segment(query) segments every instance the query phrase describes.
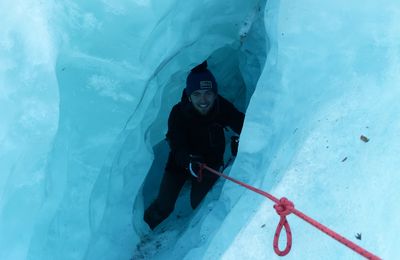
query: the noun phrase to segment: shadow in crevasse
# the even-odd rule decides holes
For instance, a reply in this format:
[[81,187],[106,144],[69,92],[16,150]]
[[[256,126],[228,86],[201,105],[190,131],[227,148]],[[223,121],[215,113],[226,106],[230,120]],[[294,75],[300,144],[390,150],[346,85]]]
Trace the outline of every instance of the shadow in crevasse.
[[143,183],[142,189],[140,193],[143,197],[143,205],[146,209],[154,200],[158,194],[159,189],[162,178],[164,174],[166,164],[169,152],[169,147],[167,141],[164,139],[153,147],[154,159],[151,167]]

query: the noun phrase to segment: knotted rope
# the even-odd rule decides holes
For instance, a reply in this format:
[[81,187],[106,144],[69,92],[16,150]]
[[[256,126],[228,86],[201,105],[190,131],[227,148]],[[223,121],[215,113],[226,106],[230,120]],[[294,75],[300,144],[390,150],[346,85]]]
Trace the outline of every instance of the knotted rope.
[[[286,216],[292,213],[318,229],[354,251],[368,259],[375,260],[382,260],[379,257],[364,249],[347,239],[301,212],[294,208],[294,204],[285,197],[278,199],[274,196],[266,192],[228,176],[213,169],[204,164],[200,164],[198,180],[201,181],[204,169],[212,173],[222,177],[246,188],[250,190],[266,197],[275,203],[274,207],[280,218],[274,237],[273,246],[275,253],[280,256],[285,256],[290,252],[292,245],[292,233],[288,222]],[[280,234],[283,228],[285,228],[286,234],[286,247],[282,252],[279,248],[279,242]]]
[[[273,246],[275,253],[280,256],[284,256],[288,254],[290,252],[292,244],[292,235],[290,227],[288,222],[287,221],[286,216],[292,213],[292,211],[294,208],[294,204],[290,201],[284,197],[280,199],[278,203],[274,205],[274,208],[279,216],[280,216],[280,220],[276,229],[274,237]],[[284,250],[282,252],[279,248],[279,242],[280,234],[282,230],[283,226],[285,228],[287,240],[286,238],[286,246]]]

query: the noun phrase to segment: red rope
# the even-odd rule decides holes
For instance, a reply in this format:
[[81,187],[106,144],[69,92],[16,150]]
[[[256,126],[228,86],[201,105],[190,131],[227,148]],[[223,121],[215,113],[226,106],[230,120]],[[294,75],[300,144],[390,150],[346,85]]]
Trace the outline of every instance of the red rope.
[[[290,252],[292,244],[292,236],[289,224],[287,221],[286,216],[292,213],[310,224],[318,229],[354,251],[368,259],[374,260],[378,260],[382,259],[364,249],[342,236],[325,226],[311,218],[294,208],[294,204],[292,202],[285,198],[278,199],[274,196],[266,192],[261,190],[228,176],[213,169],[209,167],[205,164],[201,164],[199,172],[199,179],[202,178],[202,173],[203,169],[220,176],[246,188],[266,197],[276,203],[275,204],[274,207],[277,213],[281,217],[274,236],[273,247],[276,254],[280,256],[285,256]],[[280,234],[283,228],[285,228],[286,234],[286,246],[284,250],[279,250],[279,242]]]
[[[274,207],[277,213],[280,217],[280,220],[276,229],[275,235],[274,236],[273,247],[276,254],[280,256],[284,256],[288,254],[290,252],[292,244],[292,235],[290,227],[288,222],[287,221],[286,216],[290,214],[294,208],[294,204],[290,201],[283,197],[279,201],[279,203],[274,205]],[[286,232],[286,246],[284,250],[282,252],[279,248],[279,242],[280,234],[282,230],[283,226],[285,228]]]

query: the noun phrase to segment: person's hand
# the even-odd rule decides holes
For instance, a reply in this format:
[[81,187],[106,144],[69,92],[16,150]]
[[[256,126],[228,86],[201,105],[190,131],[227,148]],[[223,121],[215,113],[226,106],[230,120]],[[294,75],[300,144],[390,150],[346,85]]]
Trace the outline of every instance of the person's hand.
[[204,163],[204,159],[200,156],[196,155],[190,155],[190,156],[189,171],[194,177],[199,179],[200,176],[199,173],[201,165]]

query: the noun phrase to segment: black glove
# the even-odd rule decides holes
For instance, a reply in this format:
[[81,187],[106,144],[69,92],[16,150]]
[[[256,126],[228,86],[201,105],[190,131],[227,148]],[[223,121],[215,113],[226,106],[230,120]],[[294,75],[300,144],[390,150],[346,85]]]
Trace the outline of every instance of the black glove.
[[190,157],[189,167],[188,168],[190,173],[196,178],[201,178],[200,174],[199,173],[200,169],[202,164],[204,164],[204,160],[202,156],[194,155],[189,155]]
[[238,151],[239,140],[239,136],[231,136],[231,152],[232,156],[236,156]]

